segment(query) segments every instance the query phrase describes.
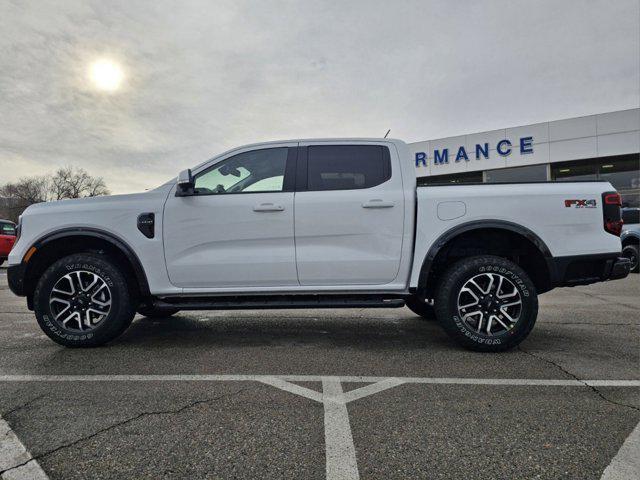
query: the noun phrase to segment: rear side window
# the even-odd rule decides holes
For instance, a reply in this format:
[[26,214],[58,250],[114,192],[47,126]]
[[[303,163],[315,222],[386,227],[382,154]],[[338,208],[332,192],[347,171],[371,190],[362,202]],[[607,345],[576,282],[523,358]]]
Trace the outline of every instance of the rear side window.
[[345,190],[369,188],[382,184],[391,177],[391,168],[389,151],[387,147],[371,145],[321,145],[321,146],[308,146],[308,161],[307,165],[308,179],[308,190],[314,191],[323,190]]

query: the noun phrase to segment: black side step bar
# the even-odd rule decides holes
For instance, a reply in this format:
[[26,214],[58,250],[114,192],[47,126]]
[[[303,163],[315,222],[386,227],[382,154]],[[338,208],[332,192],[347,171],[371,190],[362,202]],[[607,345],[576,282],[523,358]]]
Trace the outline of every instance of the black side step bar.
[[161,300],[157,299],[153,301],[153,306],[159,308],[178,308],[182,310],[228,310],[251,309],[285,309],[308,308],[397,308],[405,306],[404,298],[393,298],[377,296],[350,296],[328,295],[276,295],[272,296],[261,295],[257,296],[175,297],[168,297]]

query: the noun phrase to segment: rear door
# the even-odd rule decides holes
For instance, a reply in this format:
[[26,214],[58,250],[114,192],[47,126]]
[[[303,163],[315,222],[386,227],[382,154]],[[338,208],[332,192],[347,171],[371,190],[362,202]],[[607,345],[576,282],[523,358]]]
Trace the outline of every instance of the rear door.
[[392,154],[387,146],[369,142],[337,143],[308,142],[300,144],[295,201],[295,232],[298,278],[301,286],[382,285],[392,282],[397,276],[400,264],[403,236],[405,201],[398,156]]

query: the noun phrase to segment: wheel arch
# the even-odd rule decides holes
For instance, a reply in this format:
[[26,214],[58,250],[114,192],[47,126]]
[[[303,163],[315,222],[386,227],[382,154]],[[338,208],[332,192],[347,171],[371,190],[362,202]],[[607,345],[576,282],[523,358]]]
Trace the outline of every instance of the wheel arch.
[[628,234],[622,236],[621,243],[623,248],[627,246],[628,245],[640,245],[640,235],[638,235],[634,233],[628,233]]
[[511,246],[515,240],[520,247],[533,254],[534,258],[526,259],[523,267],[531,277],[539,293],[544,293],[552,288],[552,274],[548,260],[552,255],[546,243],[536,234],[528,228],[513,222],[501,220],[480,220],[465,223],[455,226],[440,235],[430,248],[423,260],[418,280],[418,293],[427,294],[433,293],[431,290],[438,273],[439,264],[448,259],[448,255],[452,249],[458,250],[456,258],[481,254],[494,253],[509,259],[512,255],[506,250],[501,251],[493,245],[488,247],[484,246],[472,245],[466,253],[460,248],[463,241],[470,238],[480,239],[487,238],[508,238]]
[[125,241],[114,234],[99,229],[89,228],[67,228],[49,233],[39,238],[32,246],[36,249],[32,256],[25,262],[24,291],[29,300],[32,295],[39,277],[53,262],[69,254],[92,251],[102,251],[115,257],[135,280],[135,286],[140,296],[149,296],[150,292],[147,277],[143,267],[136,253]]

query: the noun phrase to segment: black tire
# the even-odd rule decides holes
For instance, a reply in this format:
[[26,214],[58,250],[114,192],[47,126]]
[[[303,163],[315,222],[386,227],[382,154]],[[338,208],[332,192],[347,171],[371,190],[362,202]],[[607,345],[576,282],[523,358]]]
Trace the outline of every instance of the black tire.
[[622,253],[623,257],[629,258],[632,263],[630,272],[637,273],[640,271],[639,254],[639,250],[638,245],[628,245],[623,248]]
[[181,311],[177,308],[158,308],[151,306],[143,305],[138,308],[137,313],[147,318],[156,319],[169,317]]
[[5,260],[4,259],[0,259],[0,267],[4,262]]
[[[46,270],[39,280],[34,293],[34,309],[37,320],[41,328],[52,340],[61,345],[69,347],[94,347],[102,345],[114,339],[123,333],[130,325],[135,314],[135,308],[130,288],[124,275],[116,263],[107,256],[89,253],[81,253],[67,256],[57,261]],[[108,313],[93,326],[83,327],[74,321],[75,328],[69,325],[63,325],[61,321],[56,320],[53,309],[58,308],[49,302],[54,286],[68,274],[72,276],[77,275],[97,276],[108,288],[110,303]],[[77,302],[77,296],[69,295],[70,301]],[[79,288],[68,287],[69,290],[81,291]],[[92,296],[88,302],[94,301]]]
[[[537,292],[534,285],[526,273],[518,265],[504,258],[488,255],[470,257],[459,261],[450,267],[439,280],[440,284],[437,290],[435,300],[435,310],[438,320],[449,336],[465,347],[476,351],[489,352],[505,351],[518,345],[528,336],[536,321],[538,310]],[[472,278],[478,284],[486,280],[485,284],[481,285],[486,293],[470,296],[469,289],[462,290]],[[462,317],[459,307],[459,299],[464,307],[470,298],[473,303],[476,297],[479,303],[465,309],[467,317]],[[484,312],[479,316],[469,316],[475,309]],[[508,307],[509,317],[514,318],[518,314],[513,324],[507,320],[506,313]],[[514,300],[520,301],[520,305],[506,306]],[[501,285],[500,292],[495,291],[497,284]],[[491,330],[491,334],[484,333],[483,329]],[[483,327],[483,318],[489,317]],[[497,322],[498,314],[502,320]]]
[[412,312],[426,320],[435,320],[436,318],[435,312],[433,306],[428,304],[418,296],[414,295],[409,297],[405,300],[405,304]]

